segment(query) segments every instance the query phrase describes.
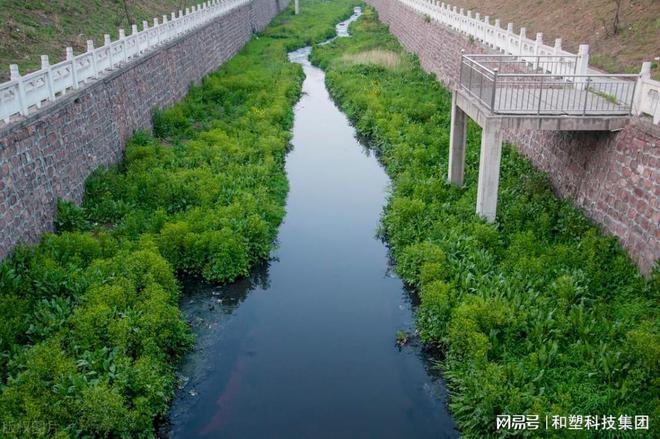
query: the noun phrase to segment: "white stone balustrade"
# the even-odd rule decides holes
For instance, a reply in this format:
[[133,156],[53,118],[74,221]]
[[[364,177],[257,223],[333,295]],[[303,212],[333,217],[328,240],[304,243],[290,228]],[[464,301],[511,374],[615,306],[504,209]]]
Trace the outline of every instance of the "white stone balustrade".
[[[454,6],[434,0],[398,0],[405,5],[437,22],[469,36],[475,40],[502,53],[514,55],[543,70],[548,73],[555,74],[559,76],[572,75],[587,75],[593,73],[589,68],[588,62],[589,58],[588,45],[581,45],[577,55],[562,49],[562,39],[557,39],[551,47],[543,43],[543,37],[541,33],[537,33],[534,40],[527,38],[525,27],[521,28],[518,34],[514,33],[512,23],[508,23],[507,28],[502,28],[499,20],[495,20],[494,24],[490,24],[490,17],[486,16],[482,19],[479,13],[473,15],[472,11],[465,11]],[[635,94],[633,110],[636,115],[647,114],[652,116],[655,124],[660,124],[660,81],[652,80],[650,76],[650,63],[644,63],[639,79],[635,88]],[[553,62],[539,64],[537,56],[548,56],[559,57]]]
[[651,80],[651,62],[644,62],[640,76],[637,84],[634,104],[633,108],[636,114],[647,114],[653,117],[653,124],[660,124],[660,81]]
[[75,56],[72,48],[66,48],[66,57],[64,61],[51,65],[47,55],[41,56],[41,69],[21,76],[17,65],[10,65],[10,80],[0,85],[0,121],[7,123],[16,115],[27,116],[31,110],[40,108],[44,102],[54,101],[68,92],[103,76],[113,69],[129,61],[142,56],[161,44],[170,41],[207,23],[250,1],[251,0],[210,0],[184,10],[154,19],[151,26],[145,21],[141,22],[143,29],[139,31],[137,25],[132,26],[130,35],[126,35],[123,29],[119,29],[119,38],[112,42],[109,34],[104,35],[104,45],[95,49],[92,40],[87,41],[87,51]]

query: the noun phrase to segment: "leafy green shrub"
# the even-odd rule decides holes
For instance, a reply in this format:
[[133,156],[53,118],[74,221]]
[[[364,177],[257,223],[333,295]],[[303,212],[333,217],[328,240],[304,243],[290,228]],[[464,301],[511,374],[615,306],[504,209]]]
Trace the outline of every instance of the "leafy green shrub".
[[402,250],[397,260],[397,264],[396,269],[400,276],[409,283],[415,285],[420,285],[435,280],[441,280],[443,276],[443,271],[446,266],[446,255],[440,247],[430,242],[423,242],[410,245]]
[[450,321],[452,309],[454,308],[456,299],[452,297],[452,290],[451,286],[441,281],[433,281],[424,284],[419,293],[421,301],[417,317],[420,335],[423,342],[429,344],[437,344],[443,346],[447,343],[447,323]]
[[192,134],[192,123],[184,112],[182,107],[176,105],[175,107],[166,111],[156,110],[153,113],[153,125],[154,135],[160,138],[165,138],[185,136],[187,137]]
[[58,232],[75,231],[82,231],[90,229],[90,225],[85,215],[85,211],[70,201],[59,199],[57,203],[57,215],[54,223],[55,228]]
[[[85,289],[72,296],[66,296],[66,289],[58,291],[51,298],[33,299],[23,311],[29,317],[30,325],[25,333],[31,343],[16,351],[3,371],[6,384],[0,396],[0,410],[3,421],[12,422],[23,419],[42,422],[75,436],[82,434],[130,436],[141,435],[151,430],[153,415],[166,413],[168,401],[174,390],[173,364],[185,352],[191,341],[187,327],[178,310],[178,290],[171,268],[161,256],[151,250],[126,251],[115,246],[113,255],[103,253],[99,246],[97,259],[72,258],[67,252],[51,252],[53,267],[60,266],[72,276],[78,275],[85,279]],[[149,362],[149,368],[159,372],[133,388],[135,393],[127,391],[135,364],[143,364]],[[138,411],[131,395],[141,401],[155,388],[162,390]],[[33,257],[41,257],[41,245]]]

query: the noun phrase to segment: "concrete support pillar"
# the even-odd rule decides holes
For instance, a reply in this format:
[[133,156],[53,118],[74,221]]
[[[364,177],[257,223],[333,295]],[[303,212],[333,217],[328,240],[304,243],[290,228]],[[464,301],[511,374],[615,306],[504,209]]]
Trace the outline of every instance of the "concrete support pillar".
[[448,181],[460,187],[463,186],[464,178],[465,156],[467,118],[467,114],[456,104],[456,93],[454,92],[452,99],[451,125],[450,130],[449,153]]
[[299,0],[295,0],[294,5],[294,9],[295,15],[298,15],[299,13]]
[[500,121],[494,120],[487,120],[483,127],[481,144],[477,198],[476,213],[484,218],[489,222],[494,222],[496,217],[501,155],[502,149],[502,133]]

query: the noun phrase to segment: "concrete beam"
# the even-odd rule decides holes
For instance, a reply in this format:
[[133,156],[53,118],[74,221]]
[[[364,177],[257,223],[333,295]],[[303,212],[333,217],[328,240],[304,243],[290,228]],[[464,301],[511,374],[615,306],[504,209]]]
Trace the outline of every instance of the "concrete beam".
[[464,180],[465,154],[467,121],[467,115],[456,103],[456,91],[452,96],[452,106],[450,134],[449,155],[448,181],[462,188]]
[[454,92],[456,105],[462,109],[467,115],[481,126],[485,126],[489,120],[494,119],[500,120],[503,128],[511,130],[536,130],[559,131],[617,131],[622,129],[630,122],[630,116],[610,116],[606,115],[600,116],[562,115],[536,115],[494,114],[482,104],[462,90],[458,89]]
[[494,222],[496,217],[502,146],[502,129],[500,121],[491,119],[483,126],[480,155],[477,197],[476,213],[484,218],[489,222]]
[[533,130],[556,131],[618,131],[624,128],[630,121],[630,116],[553,116],[549,115],[537,117],[510,115],[512,116],[501,116],[503,128],[513,130]]

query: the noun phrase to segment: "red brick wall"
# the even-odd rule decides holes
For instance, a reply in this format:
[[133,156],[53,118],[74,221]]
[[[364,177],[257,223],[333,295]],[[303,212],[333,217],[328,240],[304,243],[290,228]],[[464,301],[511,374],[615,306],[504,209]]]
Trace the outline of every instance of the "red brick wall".
[[[510,131],[505,134],[506,140],[512,143],[541,170],[547,172],[556,193],[561,196],[569,197],[608,233],[618,236],[622,244],[643,273],[648,273],[660,256],[660,128],[645,120],[634,119],[619,133],[527,131]],[[395,0],[365,0],[377,9],[381,21],[389,25],[392,32],[406,49],[417,54],[424,69],[435,74],[446,86],[453,87],[458,80],[461,51],[468,53],[484,53],[493,51],[476,43],[470,43],[466,37],[438,23],[427,23],[423,16]]]
[[235,54],[252,36],[253,32],[263,29],[275,14],[287,6],[289,0],[253,0],[228,14],[118,69],[105,77],[69,94],[22,120],[0,128],[0,259],[9,254],[17,243],[37,241],[43,232],[52,230],[57,198],[62,198],[80,202],[84,191],[84,183],[89,174],[99,166],[115,163],[121,158],[125,142],[135,131],[151,129],[151,113],[153,109],[167,107],[185,96],[191,82],[198,82],[203,76],[216,69]]

